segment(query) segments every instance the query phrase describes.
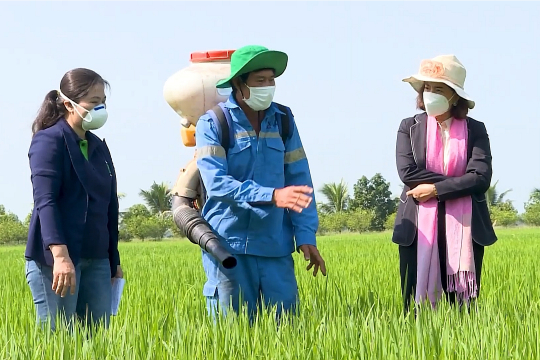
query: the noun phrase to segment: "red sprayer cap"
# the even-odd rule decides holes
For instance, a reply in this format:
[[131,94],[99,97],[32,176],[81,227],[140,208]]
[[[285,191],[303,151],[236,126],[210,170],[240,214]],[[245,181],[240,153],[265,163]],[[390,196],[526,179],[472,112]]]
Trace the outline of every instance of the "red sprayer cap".
[[236,50],[215,50],[217,51],[198,52],[194,52],[190,54],[190,61],[195,63],[200,62],[222,61],[231,59],[232,53]]

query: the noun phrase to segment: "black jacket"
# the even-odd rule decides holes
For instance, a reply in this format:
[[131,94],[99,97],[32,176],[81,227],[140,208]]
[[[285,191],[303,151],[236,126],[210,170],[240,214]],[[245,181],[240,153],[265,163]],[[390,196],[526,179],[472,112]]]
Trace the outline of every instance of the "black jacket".
[[405,195],[407,191],[421,184],[435,184],[440,202],[458,198],[469,195],[472,197],[472,218],[471,229],[473,240],[480,245],[485,246],[493,245],[497,240],[490,217],[485,195],[490,186],[492,175],[492,159],[489,138],[484,124],[469,117],[466,118],[468,130],[468,162],[466,172],[462,177],[451,177],[426,170],[426,146],[427,114],[423,113],[412,117],[404,119],[401,123],[398,131],[396,145],[396,163],[399,176],[405,186],[401,195],[395,222],[392,242],[404,246],[411,246],[416,238],[417,233],[418,201],[410,196]]

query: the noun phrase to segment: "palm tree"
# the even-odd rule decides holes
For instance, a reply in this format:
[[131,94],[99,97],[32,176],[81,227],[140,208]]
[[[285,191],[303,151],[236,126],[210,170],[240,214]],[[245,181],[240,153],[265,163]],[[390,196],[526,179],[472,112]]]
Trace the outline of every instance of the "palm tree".
[[118,192],[117,194],[118,200],[121,200],[126,197],[126,194],[122,192]]
[[486,195],[486,200],[489,208],[490,208],[504,202],[504,199],[507,194],[513,190],[509,189],[505,191],[500,194],[497,191],[496,187],[498,183],[498,179],[497,181],[494,185],[490,186],[485,195]]
[[342,212],[346,210],[348,205],[349,199],[347,185],[342,179],[340,183],[328,183],[323,185],[319,191],[326,197],[327,202],[325,203],[319,204],[321,211],[329,213]]
[[139,194],[143,199],[147,206],[153,214],[157,214],[162,215],[171,211],[172,203],[172,195],[169,188],[167,184],[165,183],[158,184],[154,182],[149,190],[143,190],[141,189]]

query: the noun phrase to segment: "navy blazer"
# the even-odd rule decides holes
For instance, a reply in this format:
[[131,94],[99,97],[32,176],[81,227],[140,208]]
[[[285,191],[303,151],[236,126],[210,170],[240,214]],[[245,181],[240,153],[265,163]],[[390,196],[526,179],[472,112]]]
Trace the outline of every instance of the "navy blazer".
[[427,114],[423,113],[416,116],[404,119],[401,123],[398,132],[396,144],[396,163],[399,176],[404,185],[395,221],[392,242],[404,246],[409,246],[413,244],[417,235],[418,201],[411,196],[407,196],[406,192],[421,184],[435,184],[440,202],[470,195],[472,198],[472,209],[471,230],[473,239],[478,245],[489,246],[497,241],[490,217],[485,195],[490,186],[492,175],[492,159],[488,134],[483,123],[468,117],[466,118],[468,131],[467,172],[461,177],[451,177],[426,170],[426,148]]
[[[73,130],[64,119],[60,119],[56,124],[49,128],[37,132],[32,139],[28,155],[31,169],[31,179],[33,186],[34,207],[30,222],[25,257],[49,266],[53,266],[53,258],[49,245],[66,245],[71,259],[75,266],[79,262],[85,229],[91,185],[86,175],[85,160]],[[112,177],[111,194],[108,210],[108,220],[109,246],[108,250],[112,278],[116,273],[116,269],[120,262],[120,258],[118,250],[118,224],[119,210],[116,175],[110,153],[106,143],[90,132],[86,132],[86,136],[90,144],[98,144],[92,151],[100,151],[108,163]]]

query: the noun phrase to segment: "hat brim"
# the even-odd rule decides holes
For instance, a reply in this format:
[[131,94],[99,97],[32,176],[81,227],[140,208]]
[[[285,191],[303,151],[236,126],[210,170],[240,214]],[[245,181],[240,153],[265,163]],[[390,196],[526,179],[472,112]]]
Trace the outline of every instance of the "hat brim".
[[237,76],[254,71],[265,69],[274,69],[276,78],[282,75],[286,70],[288,62],[288,55],[283,52],[271,50],[267,50],[256,55],[243,65],[237,72],[233,73],[227,78],[218,82],[216,85],[217,88],[226,88],[231,87],[230,81]]
[[438,78],[433,78],[417,74],[402,80],[404,82],[408,82],[418,93],[422,92],[423,88],[425,82],[438,82],[443,83],[450,87],[462,98],[468,101],[468,105],[469,109],[473,109],[475,107],[475,103],[469,95],[461,88],[450,81]]

